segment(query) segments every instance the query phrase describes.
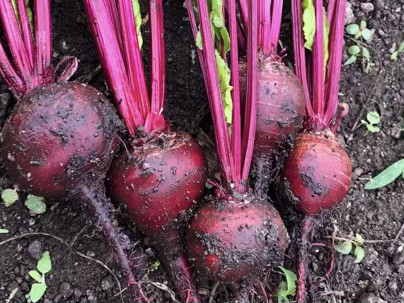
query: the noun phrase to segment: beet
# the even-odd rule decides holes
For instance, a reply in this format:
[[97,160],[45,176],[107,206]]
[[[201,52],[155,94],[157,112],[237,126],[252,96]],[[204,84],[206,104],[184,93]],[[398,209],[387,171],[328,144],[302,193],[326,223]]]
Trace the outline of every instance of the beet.
[[124,152],[114,160],[110,170],[108,185],[111,198],[118,204],[125,205],[128,214],[139,229],[146,235],[151,238],[152,243],[159,253],[162,262],[174,285],[179,291],[182,298],[191,298],[189,302],[201,302],[194,293],[188,295],[187,291],[194,288],[188,286],[192,278],[186,255],[181,241],[184,224],[184,215],[202,195],[206,180],[206,173],[203,153],[199,146],[188,134],[168,132],[159,134],[144,142],[145,139],[132,142],[130,154]]
[[41,196],[57,198],[65,198],[72,195],[81,184],[99,180],[103,178],[118,146],[118,127],[120,123],[112,106],[100,92],[93,88],[82,83],[56,83],[36,88],[23,96],[18,102],[11,115],[5,124],[2,133],[3,142],[1,152],[3,161],[12,179],[23,188],[33,194]]
[[352,167],[349,157],[346,152],[338,143],[334,134],[328,131],[320,133],[303,133],[298,135],[295,142],[295,146],[285,163],[283,175],[290,201],[296,205],[298,209],[307,215],[316,214],[322,209],[327,209],[342,201],[348,192],[351,181],[351,173]]
[[[271,155],[274,151],[288,146],[293,140],[298,131],[302,128],[305,114],[305,100],[303,88],[293,71],[282,63],[279,57],[276,55],[269,56],[261,54],[258,71],[257,121],[256,128],[256,135],[254,149],[255,157],[259,157]],[[246,64],[240,63],[240,75],[242,83],[246,83]],[[245,102],[246,98],[246,88],[243,84],[241,87],[241,100]]]
[[266,201],[258,200],[251,196],[239,196],[228,201],[215,198],[200,208],[190,226],[187,236],[187,245],[191,262],[201,276],[205,276],[215,281],[234,282],[239,282],[243,279],[247,279],[251,276],[257,277],[263,274],[266,270],[270,271],[276,267],[283,264],[284,255],[289,243],[289,237],[281,218],[273,206]]

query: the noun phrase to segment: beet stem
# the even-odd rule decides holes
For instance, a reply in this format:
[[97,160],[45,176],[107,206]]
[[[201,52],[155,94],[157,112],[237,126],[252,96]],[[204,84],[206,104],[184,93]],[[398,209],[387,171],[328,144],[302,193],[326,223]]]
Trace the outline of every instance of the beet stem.
[[17,0],[18,10],[20,19],[20,23],[24,42],[26,50],[27,55],[30,62],[31,69],[33,70],[34,64],[34,46],[32,34],[29,20],[27,11],[26,0]]
[[114,209],[109,199],[105,195],[105,186],[102,184],[98,184],[90,187],[86,185],[81,186],[83,196],[91,205],[101,225],[106,236],[115,252],[122,270],[126,278],[128,285],[132,286],[136,302],[143,302],[148,300],[144,295],[137,280],[141,277],[141,270],[135,267],[130,260],[130,256],[134,254],[139,255],[142,253],[138,251],[131,253],[130,241],[128,237],[114,226]]

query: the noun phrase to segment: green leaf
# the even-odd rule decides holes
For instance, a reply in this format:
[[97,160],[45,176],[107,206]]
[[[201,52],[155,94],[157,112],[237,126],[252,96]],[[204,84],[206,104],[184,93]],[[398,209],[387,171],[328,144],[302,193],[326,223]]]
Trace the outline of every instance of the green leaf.
[[25,205],[29,210],[36,214],[42,214],[46,212],[46,204],[43,202],[45,201],[43,197],[40,197],[32,195],[28,195]]
[[368,190],[380,188],[385,186],[391,183],[392,182],[403,173],[404,169],[404,159],[402,159],[393,164],[380,173],[380,174],[375,177],[365,185],[365,189]]
[[230,84],[231,76],[231,72],[227,64],[220,55],[218,51],[215,49],[216,62],[219,78],[221,89],[224,109],[225,117],[228,124],[232,124],[232,114],[233,106],[231,92],[233,88]]
[[9,188],[7,189],[6,189],[2,192],[1,197],[6,207],[8,207],[15,203],[19,198],[17,191],[15,189],[11,189]]
[[398,59],[399,55],[402,55],[400,54],[404,53],[404,42],[402,42],[399,47],[398,50],[393,53],[391,57],[392,60],[395,61]]
[[313,2],[313,0],[303,0],[303,31],[305,39],[305,43],[304,45],[306,49],[312,50],[312,47],[314,42],[314,38],[316,30],[316,25],[315,8]]
[[224,51],[226,54],[230,49],[230,36],[226,28],[227,27],[223,27],[221,28],[220,29],[220,34],[223,41],[223,45]]
[[210,19],[213,25],[217,28],[225,27],[224,26],[223,6],[223,0],[215,0],[213,1],[212,2],[212,9],[210,15]]
[[360,25],[360,30],[362,31],[367,28],[367,22],[365,20],[361,20]]
[[324,7],[323,10],[323,24],[324,30],[323,28],[324,44],[324,78],[326,74],[326,69],[329,57],[329,25],[327,17],[327,14]]
[[359,30],[359,26],[356,24],[351,24],[346,27],[346,32],[351,35],[355,35]]
[[44,274],[48,273],[52,268],[52,264],[49,251],[45,251],[47,252],[44,252],[40,260],[38,261],[37,266],[38,271]]
[[356,56],[352,55],[348,60],[344,62],[344,65],[349,65],[355,62],[356,62],[357,58]]
[[279,285],[277,295],[278,299],[278,303],[288,303],[290,302],[288,298],[283,294],[287,292],[287,283],[284,281],[282,281]]
[[353,246],[351,241],[343,241],[343,242],[336,244],[334,244],[334,249],[338,252],[344,255],[345,255],[349,254],[352,250]]
[[380,122],[381,118],[378,112],[376,111],[370,111],[372,112],[368,112],[367,116],[367,120],[372,124],[378,124]]
[[354,56],[360,53],[360,47],[357,45],[353,45],[348,48],[348,52],[349,54]]
[[203,46],[202,39],[201,31],[199,29],[196,36],[196,38],[195,42],[197,47],[201,50],[203,50]]
[[366,28],[361,32],[361,34],[363,38],[364,39],[368,42],[370,41],[372,37],[372,33],[371,30],[370,30]]
[[141,32],[141,26],[143,21],[142,19],[139,1],[137,0],[132,0],[133,8],[134,15],[136,28],[139,47],[141,49],[143,44],[143,40]]
[[370,54],[369,50],[365,47],[362,47],[362,56],[368,60],[369,62],[370,60]]
[[35,303],[39,301],[43,296],[45,293],[47,288],[46,284],[38,283],[34,283],[31,287],[31,289],[29,295],[30,298],[33,303]]
[[354,262],[355,263],[359,263],[363,260],[365,256],[365,252],[364,248],[360,246],[356,246],[354,250],[354,254],[356,258]]
[[278,267],[282,270],[286,277],[286,287],[279,287],[278,294],[278,296],[285,297],[289,296],[290,295],[294,295],[296,290],[296,284],[297,278],[296,274],[289,270],[281,266]]
[[358,233],[356,233],[354,239],[356,245],[363,246],[364,244],[364,240],[362,236],[363,235],[361,235]]
[[29,270],[29,275],[35,280],[39,283],[42,283],[43,279],[43,276],[36,270],[31,270],[30,272]]
[[0,227],[0,234],[5,234],[9,233],[9,230],[7,229],[1,229]]
[[367,124],[366,125],[368,132],[375,133],[380,131],[380,128],[369,123]]

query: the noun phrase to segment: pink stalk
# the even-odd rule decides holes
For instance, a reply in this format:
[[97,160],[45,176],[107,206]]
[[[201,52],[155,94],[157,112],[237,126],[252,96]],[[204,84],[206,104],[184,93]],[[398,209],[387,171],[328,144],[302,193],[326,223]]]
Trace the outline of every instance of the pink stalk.
[[222,175],[226,184],[230,184],[234,179],[233,169],[230,157],[230,140],[226,122],[224,115],[224,111],[218,74],[216,66],[215,49],[212,33],[207,2],[203,0],[197,0],[203,46],[203,51],[205,56],[206,72],[207,81],[209,89],[209,100],[215,131],[216,140]]
[[29,61],[30,61],[31,68],[33,71],[34,63],[34,47],[33,40],[30,23],[28,16],[26,5],[26,1],[24,0],[17,0],[18,9],[21,22],[20,23],[24,42]]
[[12,91],[15,96],[19,96],[19,95],[24,93],[25,91],[25,86],[22,80],[17,74],[14,68],[9,60],[1,42],[0,43],[0,75],[7,85]]
[[[45,83],[49,83],[53,81],[53,75],[51,75],[51,69],[50,69],[52,57],[52,48],[51,29],[50,0],[45,0],[41,1],[35,1],[34,3],[35,27],[36,56],[36,66],[35,64],[36,73],[43,76]],[[41,16],[40,18],[36,16]]]
[[273,0],[272,9],[272,13],[271,28],[270,32],[269,45],[276,49],[276,48],[278,44],[280,35],[281,23],[283,7],[283,0]]
[[301,82],[304,90],[305,95],[306,109],[308,116],[309,120],[314,119],[315,114],[312,106],[309,92],[309,88],[307,79],[306,58],[304,43],[303,32],[302,33],[303,23],[302,16],[303,12],[302,5],[302,1],[298,0],[292,0],[292,7],[293,29],[293,41],[295,61],[295,71],[297,76]]
[[133,92],[130,88],[129,80],[126,74],[126,68],[120,50],[118,41],[115,35],[111,31],[113,24],[110,18],[108,7],[105,0],[96,1],[90,0],[84,0],[88,18],[91,20],[90,25],[95,37],[101,64],[103,68],[107,82],[116,100],[119,104],[118,110],[126,125],[130,134],[134,134],[138,126],[144,125],[144,119],[140,112],[134,99]]
[[150,111],[150,107],[146,82],[143,65],[142,57],[140,52],[133,11],[132,0],[119,0],[117,2],[119,18],[121,29],[121,35],[123,47],[123,56],[125,63],[126,69],[130,84],[133,90],[135,100],[136,100],[140,111],[144,119]]
[[269,53],[272,51],[272,47],[270,39],[271,39],[271,5],[272,0],[260,0],[259,3],[260,23],[259,21],[260,31],[260,47],[265,53]]
[[2,22],[5,34],[10,50],[12,56],[18,73],[26,85],[29,85],[30,78],[32,67],[30,64],[29,56],[27,55],[26,50],[23,39],[20,32],[20,29],[11,1],[0,1],[0,15]]
[[330,124],[334,116],[338,106],[338,100],[339,84],[341,72],[341,65],[343,53],[343,45],[344,23],[346,0],[341,0],[337,2],[333,19],[335,22],[330,23],[330,37],[334,37],[328,41],[330,42],[329,49],[329,60],[326,78],[326,109],[324,121],[326,125]]
[[[236,4],[235,0],[229,0],[229,4],[228,8],[229,14],[230,36],[230,40],[231,76],[231,84],[233,88],[232,93],[233,109],[232,122],[233,120],[232,139],[232,147],[234,166],[234,173],[238,180],[241,175],[241,120],[240,97],[239,70],[239,63],[237,39],[237,19]],[[236,187],[241,186],[236,183]]]
[[312,75],[312,79],[314,86],[312,103],[313,101],[313,108],[316,113],[319,124],[322,124],[324,115],[324,49],[323,10],[323,0],[316,0],[314,1],[316,16],[316,33],[314,39],[313,48]]
[[151,32],[151,111],[146,122],[145,128],[148,133],[153,128],[154,122],[159,116],[161,120],[165,120],[162,116],[162,110],[164,105],[165,95],[165,79],[166,75],[165,70],[166,70],[165,59],[165,46],[163,34],[164,34],[164,24],[162,4],[162,0],[150,0],[149,5]]
[[250,169],[253,153],[255,133],[256,128],[257,96],[258,81],[257,77],[258,73],[258,12],[257,7],[258,5],[256,1],[249,1],[249,10],[251,18],[249,19],[248,34],[248,56],[247,63],[248,61],[247,74],[247,94],[246,107],[245,126],[243,136],[243,144],[244,160],[241,180],[243,184],[246,184]]
[[243,22],[244,27],[246,28],[248,24],[248,0],[239,0],[239,4],[241,15]]

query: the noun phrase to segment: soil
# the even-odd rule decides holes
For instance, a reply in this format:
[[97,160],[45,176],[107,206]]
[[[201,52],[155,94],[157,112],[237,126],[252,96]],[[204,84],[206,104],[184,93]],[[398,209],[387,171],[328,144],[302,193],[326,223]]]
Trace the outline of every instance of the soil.
[[[375,65],[366,74],[360,61],[343,68],[340,99],[350,104],[350,115],[344,120],[338,136],[340,142],[344,144],[352,160],[353,168],[353,183],[348,196],[336,210],[318,215],[318,229],[312,241],[330,244],[330,236],[337,230],[338,236],[345,237],[358,233],[371,242],[365,243],[365,259],[356,265],[354,256],[336,254],[334,273],[311,292],[310,302],[368,303],[373,302],[404,302],[404,233],[402,229],[404,222],[404,182],[399,180],[379,190],[365,191],[364,186],[368,179],[404,156],[404,140],[400,136],[404,107],[404,56],[396,62],[390,60],[392,47],[404,41],[404,0],[373,0],[368,3],[351,0],[353,22],[359,22],[362,18],[368,20],[368,27],[375,31],[373,41],[369,43],[372,61]],[[35,268],[38,256],[44,251],[50,251],[53,267],[47,278],[48,289],[42,302],[131,302],[126,286],[107,241],[92,215],[91,211],[78,201],[47,201],[48,209],[44,215],[34,216],[24,205],[26,195],[20,191],[20,200],[7,208],[0,202],[0,228],[7,228],[10,234],[0,234],[0,302],[6,302],[12,290],[19,289],[10,302],[28,302],[26,296],[33,281],[27,273]],[[167,62],[167,100],[165,114],[175,128],[179,128],[197,135],[200,126],[210,133],[206,97],[186,13],[179,1],[172,0],[165,3]],[[92,74],[98,65],[97,56],[87,25],[81,0],[54,0],[52,11],[54,54],[55,61],[67,55],[77,56],[81,61],[75,78],[82,80]],[[133,241],[144,248],[149,260],[142,287],[151,302],[172,302],[164,270],[159,266],[157,254],[149,245],[149,240],[137,234],[131,226],[125,225],[125,231],[131,234]],[[310,249],[309,279],[313,284],[327,272],[330,256],[330,250],[321,246]],[[381,114],[380,132],[366,133],[365,126],[355,127],[358,121],[365,118],[367,112],[375,110]],[[5,86],[0,84],[0,126],[4,122],[12,107],[12,100]],[[292,238],[298,234],[301,217],[292,212],[282,212]],[[13,184],[0,164],[0,189],[11,188]],[[101,74],[96,72],[90,83],[106,93],[106,88]],[[223,286],[218,286],[213,302],[226,302],[227,292]],[[208,303],[213,284],[200,284],[200,289]],[[32,234],[2,245],[1,241],[27,233]],[[293,248],[286,261],[286,266],[293,269]],[[282,39],[286,45],[290,44],[290,38],[285,35]],[[148,55],[147,38],[143,52]],[[286,11],[285,25],[291,18]],[[59,237],[67,243],[62,243],[53,237]],[[347,46],[355,43],[347,38]],[[47,233],[42,235],[31,235],[36,232]],[[147,25],[144,30],[147,37]],[[261,302],[257,297],[254,302]],[[120,297],[120,286],[123,290]]]

